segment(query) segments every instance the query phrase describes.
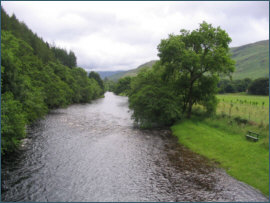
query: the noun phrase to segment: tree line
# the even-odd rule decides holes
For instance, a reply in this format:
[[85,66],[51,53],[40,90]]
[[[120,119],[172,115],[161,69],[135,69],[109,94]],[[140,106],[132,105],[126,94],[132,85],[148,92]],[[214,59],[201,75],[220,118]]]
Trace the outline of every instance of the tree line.
[[9,16],[5,12],[1,7],[1,46],[2,50],[1,55],[1,134],[2,138],[1,143],[1,152],[2,154],[16,150],[20,144],[20,140],[26,135],[26,125],[31,123],[44,116],[51,109],[63,107],[73,103],[85,103],[102,96],[104,92],[104,88],[97,76],[93,77],[93,73],[88,75],[86,71],[80,67],[76,67],[76,56],[71,50],[68,54],[66,50],[50,46],[35,34],[23,23],[18,21],[15,15]]
[[222,79],[218,84],[219,91],[217,92],[222,94],[225,93],[230,93],[245,92],[249,94],[256,95],[269,95],[269,78],[258,78],[254,80],[251,80],[250,78],[246,78],[242,80],[236,80]]

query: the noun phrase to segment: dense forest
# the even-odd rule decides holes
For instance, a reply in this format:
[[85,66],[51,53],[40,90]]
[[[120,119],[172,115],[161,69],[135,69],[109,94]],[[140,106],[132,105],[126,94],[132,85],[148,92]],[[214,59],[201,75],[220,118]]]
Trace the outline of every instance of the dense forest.
[[14,14],[10,17],[1,7],[1,46],[2,50],[1,59],[1,137],[2,135],[1,150],[2,154],[16,150],[20,143],[20,141],[25,135],[27,125],[47,114],[50,109],[64,107],[73,103],[85,103],[102,96],[104,92],[103,84],[98,74],[87,75],[87,73],[84,69],[77,67],[76,57],[74,52],[63,49],[50,45],[31,31],[23,22],[19,22]]

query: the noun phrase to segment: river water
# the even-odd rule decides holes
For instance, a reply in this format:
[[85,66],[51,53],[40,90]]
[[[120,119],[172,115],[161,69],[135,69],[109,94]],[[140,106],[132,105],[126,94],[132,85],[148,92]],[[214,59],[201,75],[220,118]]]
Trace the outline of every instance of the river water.
[[20,153],[2,161],[1,183],[2,201],[120,201],[248,201],[269,201],[262,194],[245,184],[237,181],[229,176],[221,169],[211,166],[207,160],[193,153],[177,143],[177,139],[171,135],[168,130],[141,130],[134,127],[128,107],[128,102],[126,97],[117,96],[112,93],[107,92],[104,98],[96,100],[89,104],[72,105],[65,109],[59,109],[52,111],[42,120],[29,127],[27,137],[24,141]]

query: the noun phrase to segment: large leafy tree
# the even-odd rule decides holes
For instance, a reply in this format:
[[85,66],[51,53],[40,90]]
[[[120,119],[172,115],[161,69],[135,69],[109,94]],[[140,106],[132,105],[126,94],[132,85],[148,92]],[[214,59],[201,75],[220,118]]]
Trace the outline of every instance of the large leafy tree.
[[195,103],[201,103],[209,110],[214,110],[213,105],[216,103],[214,95],[217,90],[218,76],[222,74],[230,76],[234,69],[234,61],[230,58],[229,45],[231,39],[227,33],[219,27],[215,28],[210,24],[203,22],[198,29],[191,31],[181,30],[180,35],[169,35],[168,39],[162,40],[158,47],[158,55],[162,64],[166,70],[163,78],[168,81],[173,81],[175,85],[175,90],[182,100],[183,106],[183,111],[187,114],[187,118],[191,116],[192,108]]

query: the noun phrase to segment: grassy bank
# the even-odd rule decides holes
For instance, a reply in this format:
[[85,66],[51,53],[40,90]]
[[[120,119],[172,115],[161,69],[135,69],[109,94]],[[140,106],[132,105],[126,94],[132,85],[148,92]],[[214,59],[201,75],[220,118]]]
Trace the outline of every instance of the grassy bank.
[[[227,173],[239,180],[244,182],[260,190],[264,194],[269,196],[269,151],[267,143],[269,142],[268,134],[268,130],[265,128],[260,129],[256,126],[240,126],[236,123],[226,118],[219,117],[214,119],[204,119],[194,118],[190,120],[184,120],[172,126],[173,134],[179,138],[179,142],[186,146],[195,152],[219,163],[221,167],[225,169]],[[254,142],[246,140],[245,135],[246,131],[252,129],[254,132],[254,128],[258,128],[256,132],[260,131],[262,137],[258,142]]]

